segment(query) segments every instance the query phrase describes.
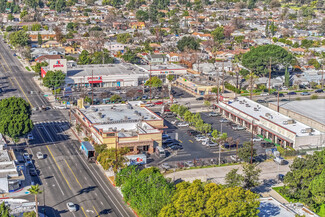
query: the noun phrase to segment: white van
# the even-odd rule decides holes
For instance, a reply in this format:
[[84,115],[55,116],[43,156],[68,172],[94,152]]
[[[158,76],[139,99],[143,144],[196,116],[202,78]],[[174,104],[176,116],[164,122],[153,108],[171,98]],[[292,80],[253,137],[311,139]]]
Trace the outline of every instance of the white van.
[[164,157],[162,158],[166,157],[166,155],[165,151],[162,147],[158,146],[156,148],[156,155],[159,157]]

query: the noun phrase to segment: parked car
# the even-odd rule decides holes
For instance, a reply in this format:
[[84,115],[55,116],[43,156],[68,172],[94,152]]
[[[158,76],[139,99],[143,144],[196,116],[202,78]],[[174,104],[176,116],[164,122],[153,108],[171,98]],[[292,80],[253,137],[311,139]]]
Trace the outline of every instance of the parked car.
[[167,118],[174,118],[175,116],[172,112],[168,112],[162,115],[164,116],[162,117]]
[[68,202],[66,205],[68,209],[70,212],[74,212],[77,211],[77,208],[75,204],[71,202]]
[[193,130],[188,130],[187,133],[189,136],[195,136],[201,134],[197,131]]
[[231,148],[236,148],[236,144],[230,144],[230,145],[227,143],[225,143],[224,146],[224,148],[228,149]]
[[203,97],[197,97],[196,100],[199,101],[203,100],[205,98]]
[[160,167],[163,169],[167,170],[171,168],[171,166],[167,163],[162,163]]
[[23,152],[23,156],[26,161],[29,160],[30,160],[30,156],[29,153],[25,152],[24,154]]
[[32,133],[29,133],[27,136],[28,141],[29,140],[33,140],[34,139]]
[[274,144],[269,142],[262,142],[261,145],[261,147],[266,148],[274,147]]
[[43,159],[44,157],[43,153],[39,152],[36,153],[38,154],[36,154],[38,159]]
[[168,139],[162,142],[164,144],[170,144],[174,142],[174,140],[172,139]]
[[37,176],[37,172],[35,168],[30,168],[29,170],[29,174],[32,176]]
[[185,122],[181,122],[176,125],[179,127],[188,127],[189,125],[189,124]]
[[187,161],[186,163],[185,161],[185,166],[190,167],[194,167],[194,163],[191,161]]
[[308,92],[301,92],[300,95],[305,96],[310,95],[310,93]]
[[180,121],[176,120],[172,120],[171,123],[172,124],[174,125]]
[[162,105],[164,103],[162,101],[158,101],[153,103],[156,105]]
[[194,138],[196,139],[194,140],[199,141],[204,141],[208,139],[209,139],[209,138],[202,136],[198,136]]
[[209,142],[210,144],[210,140],[208,138],[204,140],[202,140],[202,145],[206,146]]
[[208,147],[214,147],[218,146],[218,143],[216,143],[210,142],[205,145]]
[[318,89],[314,91],[316,92],[314,93],[323,93],[324,92],[323,89]]
[[284,165],[285,164],[285,160],[281,157],[277,157],[273,159],[275,163],[276,163],[280,165]]
[[260,103],[266,103],[266,100],[259,99],[255,102]]
[[234,130],[245,130],[246,128],[242,126],[238,125],[231,128]]
[[222,123],[226,123],[231,122],[227,119],[223,118],[224,119],[220,119],[219,122]]
[[182,145],[177,144],[174,145],[170,147],[172,150],[179,150],[184,148],[181,146]]
[[256,137],[252,139],[254,143],[255,142],[259,142],[264,140],[263,139],[259,137]]
[[162,138],[163,140],[168,139],[171,137],[167,134],[162,134]]
[[288,92],[287,95],[296,95],[298,93],[294,92]]
[[216,117],[222,115],[219,113],[211,112],[207,115],[211,117]]
[[270,94],[266,92],[264,92],[259,95],[261,96],[268,96]]
[[279,97],[284,97],[285,95],[283,93],[279,93]]

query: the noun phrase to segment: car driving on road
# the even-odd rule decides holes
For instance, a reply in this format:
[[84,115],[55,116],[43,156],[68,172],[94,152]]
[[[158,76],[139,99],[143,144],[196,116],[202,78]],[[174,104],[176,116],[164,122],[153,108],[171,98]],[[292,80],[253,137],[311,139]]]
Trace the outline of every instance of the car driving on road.
[[77,211],[77,208],[75,204],[71,202],[68,202],[66,205],[68,209],[70,212],[74,212]]

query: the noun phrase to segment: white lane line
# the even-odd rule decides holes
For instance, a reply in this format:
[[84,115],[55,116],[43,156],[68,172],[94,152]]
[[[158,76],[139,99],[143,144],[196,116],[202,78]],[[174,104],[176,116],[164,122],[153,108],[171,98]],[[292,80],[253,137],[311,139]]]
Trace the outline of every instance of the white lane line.
[[46,127],[42,124],[43,127],[47,134],[51,140],[53,143],[54,141],[47,130],[46,131]]
[[57,180],[55,176],[53,175],[54,178],[57,183],[62,194],[65,195],[62,189]]

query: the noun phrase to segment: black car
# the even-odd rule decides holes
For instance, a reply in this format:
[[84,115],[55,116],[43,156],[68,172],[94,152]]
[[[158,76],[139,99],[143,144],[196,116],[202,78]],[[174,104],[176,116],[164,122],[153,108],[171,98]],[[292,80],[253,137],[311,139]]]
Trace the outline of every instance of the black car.
[[260,103],[266,103],[266,101],[261,99],[259,99],[255,102]]
[[279,93],[279,97],[284,97],[284,94],[283,93]]
[[170,147],[172,150],[180,150],[184,148],[180,145],[174,145]]
[[37,176],[37,172],[35,168],[30,168],[29,170],[29,174],[32,176]]
[[324,92],[323,89],[318,89],[314,92],[317,93],[323,93]]
[[295,92],[288,92],[287,95],[297,95],[297,93]]
[[197,131],[193,130],[188,130],[187,133],[189,136],[195,136],[201,134]]
[[261,145],[262,148],[267,148],[274,147],[274,144],[269,142],[262,142]]
[[272,94],[276,96],[277,96],[278,92],[273,92]]
[[170,144],[174,142],[174,140],[172,139],[165,139],[167,140],[163,141],[163,144]]
[[199,97],[195,99],[199,101],[204,99],[204,97]]

